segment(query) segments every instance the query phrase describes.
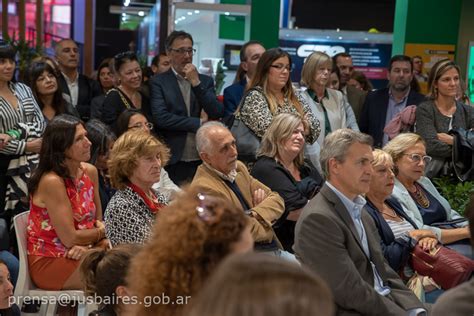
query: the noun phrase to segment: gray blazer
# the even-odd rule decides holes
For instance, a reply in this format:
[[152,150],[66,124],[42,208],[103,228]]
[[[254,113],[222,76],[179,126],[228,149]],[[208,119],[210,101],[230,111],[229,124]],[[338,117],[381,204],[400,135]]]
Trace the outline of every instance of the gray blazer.
[[473,279],[460,285],[444,293],[436,302],[433,307],[432,316],[444,316],[448,315],[453,316],[457,316],[474,315],[474,302],[473,298],[474,290],[474,279]]
[[[407,315],[407,310],[418,308],[426,308],[410,290],[406,287],[398,276],[389,266],[384,259],[380,246],[380,242],[375,224],[367,212],[362,211],[362,221],[366,232],[371,258],[367,257],[363,249],[362,244],[350,214],[342,202],[326,184],[317,196],[308,203],[296,225],[295,240],[294,246],[296,255],[299,260],[321,276],[328,284],[332,291],[337,308],[337,315]],[[374,277],[370,261],[374,263],[384,283],[391,288],[391,293],[387,296],[379,295],[374,288]]]

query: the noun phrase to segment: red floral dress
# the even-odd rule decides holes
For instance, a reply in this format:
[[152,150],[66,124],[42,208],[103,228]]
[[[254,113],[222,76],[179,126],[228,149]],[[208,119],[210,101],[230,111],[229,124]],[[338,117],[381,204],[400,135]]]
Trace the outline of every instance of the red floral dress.
[[[47,209],[35,205],[31,198],[30,208],[30,212],[28,220],[27,234],[28,238],[27,243],[27,251],[28,255],[42,256],[47,257],[63,257],[66,251],[66,247],[62,244],[53,227]],[[68,197],[70,201],[73,215],[75,230],[91,229],[95,227],[96,215],[96,207],[94,201],[94,188],[91,180],[84,171],[82,177],[78,179],[64,179],[65,184]]]

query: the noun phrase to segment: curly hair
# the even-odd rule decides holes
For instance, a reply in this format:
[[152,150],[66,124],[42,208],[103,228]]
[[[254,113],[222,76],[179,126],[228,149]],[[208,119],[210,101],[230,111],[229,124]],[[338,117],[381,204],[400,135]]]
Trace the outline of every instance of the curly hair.
[[[188,298],[197,293],[208,276],[215,268],[222,259],[232,252],[234,245],[241,237],[248,224],[248,220],[245,214],[222,199],[212,196],[199,194],[200,190],[198,187],[183,190],[173,203],[158,213],[153,232],[153,236],[133,260],[127,276],[127,281],[133,294],[141,300],[151,297],[156,297],[165,295],[173,301],[184,297]],[[162,316],[175,315],[181,315],[184,305],[176,304],[154,304],[150,306],[140,303],[137,307],[137,315],[158,315]]]
[[170,152],[168,148],[156,138],[152,135],[143,131],[137,131],[131,130],[120,136],[115,143],[111,152],[111,157],[108,163],[111,185],[115,188],[120,190],[126,187],[130,177],[137,166],[137,163],[139,158],[159,152],[161,160],[162,167],[165,166],[168,161],[170,156]]

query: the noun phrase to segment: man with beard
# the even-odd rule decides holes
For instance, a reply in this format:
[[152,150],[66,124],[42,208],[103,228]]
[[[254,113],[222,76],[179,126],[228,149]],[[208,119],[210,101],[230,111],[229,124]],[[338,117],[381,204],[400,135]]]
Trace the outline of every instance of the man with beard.
[[388,142],[388,135],[383,132],[386,125],[399,113],[407,106],[412,105],[417,105],[424,100],[424,96],[410,89],[410,84],[413,77],[413,64],[410,57],[403,55],[397,55],[392,57],[390,61],[388,75],[389,87],[370,92],[367,96],[364,104],[359,123],[360,131],[368,134],[372,136],[374,140],[374,146],[380,148]]

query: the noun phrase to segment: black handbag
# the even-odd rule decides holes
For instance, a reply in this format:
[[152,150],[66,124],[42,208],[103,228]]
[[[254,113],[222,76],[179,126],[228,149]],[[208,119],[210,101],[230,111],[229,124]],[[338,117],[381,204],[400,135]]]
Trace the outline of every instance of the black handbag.
[[244,102],[246,98],[250,92],[258,89],[251,89],[246,92],[244,97],[242,98],[238,108],[234,115],[232,123],[230,126],[230,130],[236,140],[236,144],[238,155],[238,159],[242,161],[248,162],[252,162],[256,161],[256,153],[259,148],[260,144],[260,138],[257,137],[253,131],[249,129],[241,119],[236,114],[243,108]]

